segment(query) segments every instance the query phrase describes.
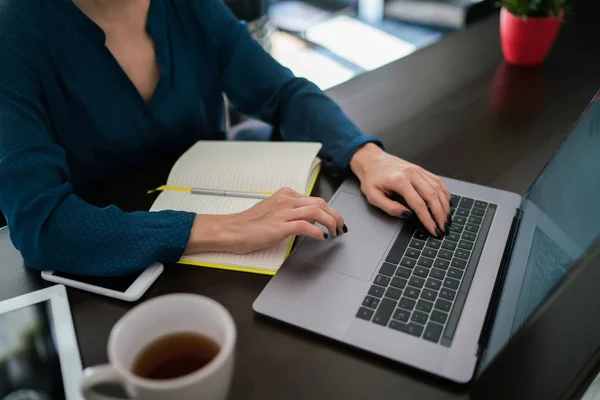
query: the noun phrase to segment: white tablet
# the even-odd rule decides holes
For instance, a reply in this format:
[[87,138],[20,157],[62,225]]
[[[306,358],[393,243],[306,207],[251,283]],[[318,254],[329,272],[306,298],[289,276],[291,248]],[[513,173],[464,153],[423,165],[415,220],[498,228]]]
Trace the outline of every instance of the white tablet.
[[81,361],[65,287],[60,284],[51,287],[0,302],[0,400],[29,399],[43,400],[68,399],[82,399],[80,384],[82,369]]

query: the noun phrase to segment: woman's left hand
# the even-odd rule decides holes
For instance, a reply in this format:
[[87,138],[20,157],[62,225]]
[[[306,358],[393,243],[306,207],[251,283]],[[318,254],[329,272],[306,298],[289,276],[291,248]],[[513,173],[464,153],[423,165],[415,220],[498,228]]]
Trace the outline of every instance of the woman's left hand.
[[447,232],[448,228],[450,209],[450,194],[449,190],[440,178],[418,166],[391,155],[385,152],[375,144],[369,143],[358,150],[351,159],[350,167],[360,181],[362,190],[370,204],[380,208],[392,216],[407,217],[411,211],[401,204],[388,198],[394,192],[403,197],[411,209],[415,212],[422,223],[432,235],[440,237]]

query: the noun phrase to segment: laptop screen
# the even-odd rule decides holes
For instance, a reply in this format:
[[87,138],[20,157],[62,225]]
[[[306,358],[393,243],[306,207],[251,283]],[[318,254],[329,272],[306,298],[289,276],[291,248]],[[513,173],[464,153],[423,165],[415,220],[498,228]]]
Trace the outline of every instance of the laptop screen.
[[[582,258],[600,235],[600,102],[598,98],[586,110],[577,122],[571,132],[535,181],[524,198],[521,208],[522,212],[498,305],[488,340],[488,345],[480,361],[480,372],[493,359],[515,333],[520,329],[560,283],[576,260]],[[538,146],[545,145],[542,139]]]

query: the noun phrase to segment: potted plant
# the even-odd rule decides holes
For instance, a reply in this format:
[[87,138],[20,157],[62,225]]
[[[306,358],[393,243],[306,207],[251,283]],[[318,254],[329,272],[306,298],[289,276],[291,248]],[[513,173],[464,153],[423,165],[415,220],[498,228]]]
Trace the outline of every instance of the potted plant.
[[502,7],[500,25],[502,49],[506,61],[514,65],[529,66],[539,65],[543,62],[550,50],[558,34],[564,14],[565,4],[564,0],[500,0]]

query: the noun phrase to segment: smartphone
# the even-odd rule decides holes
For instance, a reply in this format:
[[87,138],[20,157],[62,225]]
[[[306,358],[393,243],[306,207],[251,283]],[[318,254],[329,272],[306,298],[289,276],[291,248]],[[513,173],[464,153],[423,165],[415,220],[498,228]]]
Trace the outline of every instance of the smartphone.
[[137,301],[147,290],[163,271],[164,267],[161,263],[155,263],[135,274],[119,277],[93,277],[77,275],[54,271],[43,271],[41,275],[43,279],[52,282],[106,296],[130,302]]

